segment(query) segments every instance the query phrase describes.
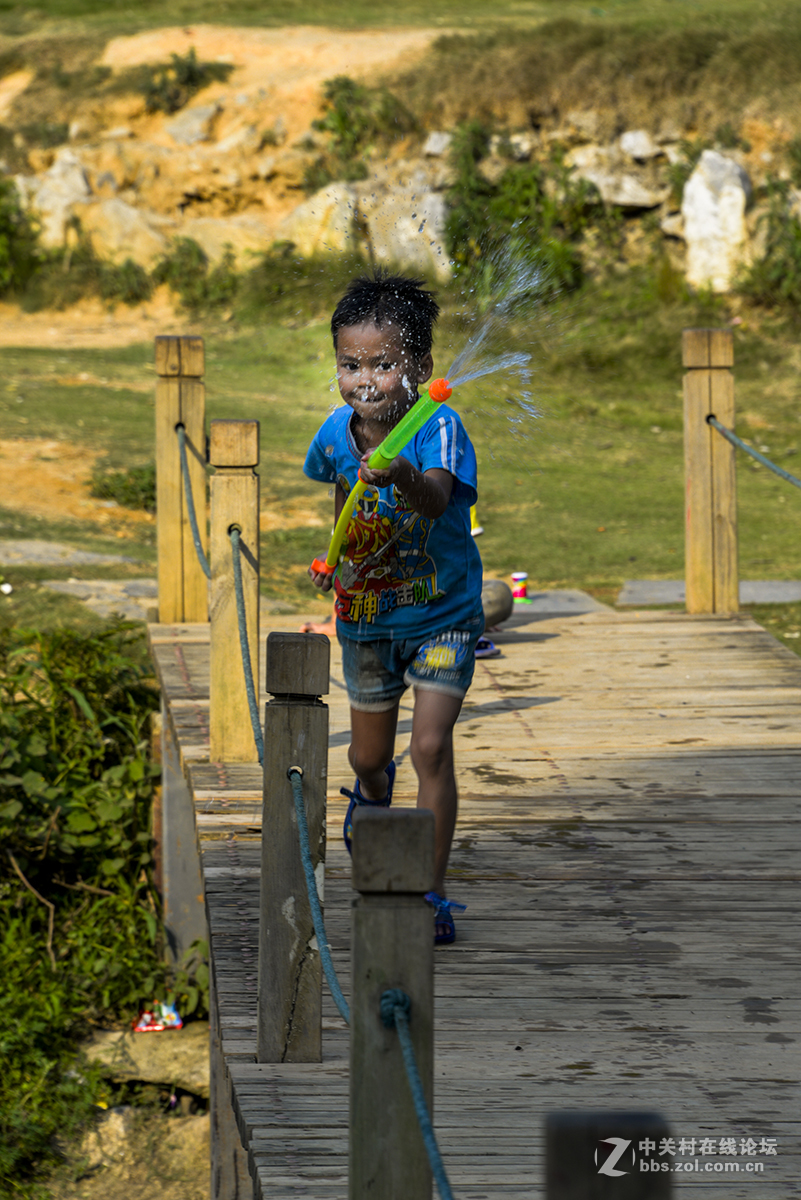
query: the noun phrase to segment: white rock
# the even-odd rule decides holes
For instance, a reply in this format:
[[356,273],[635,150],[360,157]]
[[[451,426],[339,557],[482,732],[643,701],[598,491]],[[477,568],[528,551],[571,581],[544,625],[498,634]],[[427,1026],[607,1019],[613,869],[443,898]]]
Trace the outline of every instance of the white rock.
[[134,1033],[130,1031],[97,1031],[81,1045],[89,1059],[101,1063],[105,1069],[103,1073],[115,1081],[137,1080],[173,1085],[197,1095],[208,1096],[210,1084],[209,1049],[209,1025],[204,1022],[193,1022],[178,1030],[172,1030],[161,1033]]
[[430,190],[414,194],[403,188],[390,188],[385,191],[366,192],[360,190],[359,211],[366,224],[374,257],[378,263],[399,266],[406,270],[432,270],[438,278],[445,280],[450,277],[451,269],[445,246],[446,204],[442,194]]
[[278,232],[278,239],[293,242],[302,256],[309,257],[317,253],[352,251],[356,248],[357,240],[355,223],[356,193],[352,186],[344,183],[332,183],[316,193],[292,212],[282,223]]
[[176,118],[165,125],[165,130],[177,144],[190,145],[209,139],[211,126],[220,109],[217,104],[211,104],[185,109]]
[[122,125],[103,132],[102,138],[112,140],[124,140],[132,138],[134,135],[133,130],[128,126]]
[[613,149],[587,145],[570,150],[565,158],[567,165],[572,166],[579,176],[596,186],[604,202],[626,208],[645,209],[656,207],[669,195],[669,187],[654,188],[621,166],[619,157]]
[[129,1140],[134,1124],[134,1111],[130,1106],[112,1108],[99,1115],[95,1125],[84,1135],[80,1149],[80,1156],[85,1159],[87,1168],[91,1170],[124,1160],[129,1148]]
[[84,204],[91,195],[91,189],[86,172],[79,158],[74,151],[64,148],[58,151],[52,165],[38,182],[28,177],[17,177],[16,182],[21,199],[28,204],[39,217],[41,225],[41,243],[48,248],[60,247],[64,242],[67,223],[73,214],[73,206]]
[[681,213],[671,213],[662,217],[660,224],[661,230],[666,236],[684,240],[684,219]]
[[791,188],[788,195],[789,209],[790,215],[795,217],[797,220],[801,220],[801,189],[795,188]]
[[252,256],[265,252],[273,245],[274,237],[259,217],[247,213],[228,217],[200,217],[185,221],[178,231],[180,236],[191,238],[199,244],[211,263],[216,265],[223,257],[229,246],[232,250],[240,268],[252,265]]
[[497,155],[502,151],[511,156],[515,161],[522,162],[529,159],[535,146],[535,139],[533,135],[525,132],[518,132],[508,136],[494,135],[490,140],[490,151],[491,155]]
[[250,125],[235,130],[219,141],[216,146],[216,150],[223,153],[228,153],[238,149],[250,153],[257,151],[261,142],[261,134],[254,125]]
[[623,153],[630,158],[637,161],[645,161],[659,156],[662,152],[662,148],[655,142],[646,130],[631,130],[623,133],[620,138],[620,147]]
[[81,213],[82,228],[87,233],[97,256],[115,262],[121,262],[129,258],[140,265],[148,267],[167,249],[167,240],[145,213],[117,196],[86,206]]
[[440,157],[446,154],[450,147],[452,140],[452,134],[444,131],[433,131],[428,136],[423,146],[422,153],[428,157]]
[[682,208],[688,250],[686,276],[693,287],[710,287],[716,292],[728,292],[735,271],[747,255],[748,238],[746,211],[752,192],[749,178],[744,169],[731,159],[715,151],[706,149],[684,188]]

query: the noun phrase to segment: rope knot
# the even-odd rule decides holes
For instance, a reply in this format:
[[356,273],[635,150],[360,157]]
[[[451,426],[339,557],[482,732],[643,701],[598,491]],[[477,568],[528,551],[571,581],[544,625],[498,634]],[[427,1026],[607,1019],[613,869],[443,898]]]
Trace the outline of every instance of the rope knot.
[[411,1002],[409,997],[400,987],[386,990],[381,996],[380,1007],[381,1018],[384,1026],[391,1029],[395,1026],[395,1007],[401,1008],[408,1020],[411,1007]]

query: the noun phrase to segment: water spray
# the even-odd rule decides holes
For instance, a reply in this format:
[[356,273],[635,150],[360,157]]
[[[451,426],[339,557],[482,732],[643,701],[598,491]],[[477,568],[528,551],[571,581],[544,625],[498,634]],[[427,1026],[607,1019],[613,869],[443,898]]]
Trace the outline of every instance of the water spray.
[[[447,379],[436,379],[430,386],[427,392],[421,394],[412,406],[369,457],[368,467],[379,470],[386,469],[436,412],[439,405],[451,397],[453,389]],[[332,575],[338,564],[341,551],[356,504],[368,486],[362,479],[360,470],[358,480],[347,496],[339,517],[336,523],[325,560],[315,559],[311,565],[312,572]]]

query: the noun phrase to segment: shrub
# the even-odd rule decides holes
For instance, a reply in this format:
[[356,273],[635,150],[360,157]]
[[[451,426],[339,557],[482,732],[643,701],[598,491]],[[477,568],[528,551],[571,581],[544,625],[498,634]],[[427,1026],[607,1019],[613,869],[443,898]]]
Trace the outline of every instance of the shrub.
[[198,60],[195,48],[191,47],[184,57],[173,52],[170,64],[149,68],[142,84],[148,112],[160,111],[171,114],[179,110],[197,93],[213,81],[226,81],[234,68],[231,64],[202,62]]
[[787,183],[773,179],[768,184],[769,209],[763,219],[766,226],[765,254],[744,273],[738,285],[738,290],[758,304],[788,309],[797,314],[801,311],[801,221],[789,211],[789,187]]
[[0,177],[0,294],[22,290],[36,271],[41,262],[41,253],[38,247],[38,232],[36,227],[21,207],[15,185],[11,180]]
[[152,462],[141,466],[135,466],[122,471],[109,472],[98,469],[94,471],[91,481],[91,496],[105,500],[113,500],[125,507],[135,509],[142,509],[153,514],[156,510],[156,489],[155,466]]
[[343,75],[327,81],[323,88],[325,115],[312,123],[314,128],[329,135],[330,142],[328,152],[318,157],[307,173],[305,184],[308,191],[316,190],[333,179],[354,180],[366,177],[367,168],[364,160],[375,143],[387,144],[415,130],[415,119],[396,97],[386,89],[366,87]]
[[594,186],[574,178],[557,151],[547,163],[510,164],[495,183],[488,181],[478,167],[489,146],[489,129],[480,122],[470,120],[455,130],[450,159],[456,175],[448,196],[449,212],[446,228],[450,255],[457,265],[492,290],[490,280],[500,252],[513,241],[526,263],[536,268],[542,297],[579,286],[583,274],[575,241],[591,222],[604,223],[606,213]]
[[154,284],[166,283],[178,296],[183,307],[189,312],[195,314],[229,306],[235,299],[239,284],[239,279],[234,269],[235,261],[232,249],[228,246],[220,263],[211,269],[208,258],[203,250],[193,239],[179,238],[175,242],[171,251],[156,264],[151,277]]

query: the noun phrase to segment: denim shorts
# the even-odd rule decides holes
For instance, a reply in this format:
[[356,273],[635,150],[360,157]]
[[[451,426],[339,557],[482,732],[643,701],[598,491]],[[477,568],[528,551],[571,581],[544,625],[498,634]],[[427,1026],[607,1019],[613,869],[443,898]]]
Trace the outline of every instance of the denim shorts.
[[343,670],[351,707],[357,711],[372,712],[388,711],[396,705],[407,686],[440,692],[462,699],[470,686],[475,668],[475,647],[483,629],[483,620],[477,630],[449,630],[421,639],[382,639],[362,641],[340,636]]

